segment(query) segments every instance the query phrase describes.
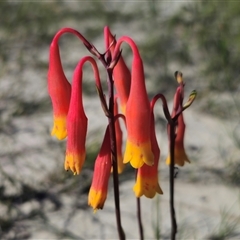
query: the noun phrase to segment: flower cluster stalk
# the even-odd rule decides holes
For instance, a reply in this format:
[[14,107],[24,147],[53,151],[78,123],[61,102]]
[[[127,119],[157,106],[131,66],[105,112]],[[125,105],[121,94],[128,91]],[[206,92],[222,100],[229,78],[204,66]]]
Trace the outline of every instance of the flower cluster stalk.
[[174,178],[175,180],[174,171],[174,156],[175,138],[175,131],[176,125],[175,121],[171,121],[170,123],[169,121],[170,147],[170,158],[171,160],[169,169],[170,177],[170,205],[171,223],[171,240],[175,240],[177,231],[177,223],[175,214],[174,201]]
[[118,231],[119,239],[124,240],[125,240],[125,234],[122,227],[121,220],[120,202],[119,195],[119,182],[118,173],[117,154],[116,137],[114,119],[114,90],[113,85],[114,83],[112,77],[112,71],[113,70],[109,69],[107,70],[108,74],[108,79],[109,109],[110,115],[108,118],[109,123],[109,127],[111,143],[112,164],[113,170],[113,177],[114,193],[115,209],[116,219]]

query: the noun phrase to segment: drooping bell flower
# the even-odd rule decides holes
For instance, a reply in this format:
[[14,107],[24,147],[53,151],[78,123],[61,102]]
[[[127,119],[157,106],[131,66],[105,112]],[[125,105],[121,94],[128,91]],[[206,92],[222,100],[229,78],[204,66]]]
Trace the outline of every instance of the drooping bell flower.
[[[123,114],[125,115],[127,101],[129,96],[131,84],[131,74],[122,56],[121,56],[118,61],[113,70],[113,74],[114,84],[117,93],[120,100],[120,107]],[[110,48],[111,55],[113,56],[115,47],[116,47],[116,40],[111,33],[109,28],[107,26],[104,28],[106,49],[107,51]]]
[[81,59],[75,69],[73,77],[72,87],[72,91],[70,103],[69,110],[67,118],[67,129],[68,135],[66,152],[65,163],[65,170],[71,170],[75,174],[79,174],[82,168],[85,158],[86,153],[85,146],[87,130],[87,126],[88,120],[85,114],[83,106],[82,95],[82,74],[83,76],[82,68],[85,62],[88,61],[91,63],[98,88],[101,88],[99,74],[96,62],[92,57],[88,56]]
[[64,139],[67,135],[66,120],[69,107],[71,92],[71,86],[66,77],[63,70],[59,50],[58,41],[61,36],[66,33],[70,33],[76,35],[84,44],[84,45],[90,49],[91,47],[87,40],[77,31],[71,28],[63,28],[58,31],[54,37],[50,46],[49,62],[48,77],[48,91],[52,102],[54,123],[52,128],[51,135],[54,136],[54,135],[60,140]]
[[[185,162],[189,162],[190,164],[190,161],[187,156],[185,151],[184,144],[185,125],[184,121],[183,114],[181,113],[178,118],[178,121],[176,129],[176,134],[174,152],[174,163],[180,166],[184,166]],[[166,160],[166,164],[170,164],[170,155],[169,155]]]
[[122,42],[127,42],[132,49],[133,53],[132,65],[131,74],[131,87],[129,96],[126,107],[126,114],[125,112],[127,131],[127,139],[126,148],[124,156],[124,163],[130,162],[133,167],[137,168],[141,167],[144,163],[151,166],[154,162],[154,156],[151,149],[150,128],[150,117],[151,119],[150,107],[145,84],[143,64],[137,47],[133,40],[126,36],[122,36],[117,42],[114,53],[113,59],[115,59],[119,51],[120,46]]
[[[116,119],[115,120],[115,131],[116,137],[117,153],[117,157],[118,173],[120,174],[122,173],[125,166],[123,163],[122,146],[122,142],[123,134],[120,126],[119,119],[120,118]],[[114,115],[115,117],[118,113],[117,97],[115,97],[114,100]]]
[[110,137],[109,128],[107,127],[102,145],[99,153],[95,161],[93,176],[92,182],[89,193],[88,198],[88,203],[93,209],[95,211],[103,208],[105,201],[107,197],[108,187],[108,183],[111,171],[111,156]]
[[71,92],[71,86],[66,77],[63,71],[59,50],[58,41],[62,33],[57,33],[53,39],[50,48],[49,62],[48,79],[48,91],[52,102],[53,110],[54,125],[51,132],[51,135],[54,135],[60,140],[64,139],[67,135],[66,123],[66,119],[69,107]]
[[136,197],[140,197],[143,195],[147,197],[148,198],[152,198],[154,197],[156,193],[161,194],[163,194],[158,181],[158,166],[160,158],[160,150],[157,141],[155,130],[154,117],[153,109],[152,107],[151,122],[151,145],[154,156],[154,163],[151,167],[145,164],[137,170],[137,173],[136,182],[133,188],[133,189],[135,193]]

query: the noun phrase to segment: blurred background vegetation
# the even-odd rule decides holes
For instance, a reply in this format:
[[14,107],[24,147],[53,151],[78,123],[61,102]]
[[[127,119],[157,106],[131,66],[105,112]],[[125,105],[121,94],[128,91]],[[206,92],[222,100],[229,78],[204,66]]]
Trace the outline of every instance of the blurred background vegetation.
[[[143,58],[149,94],[153,95],[156,91],[171,95],[175,85],[173,74],[176,70],[182,70],[186,79],[188,89],[197,88],[201,102],[199,109],[203,112],[224,118],[234,117],[239,119],[240,113],[240,100],[239,96],[240,84],[239,78],[240,70],[239,66],[240,58],[240,1],[205,1],[171,2],[152,0],[139,3],[124,1],[120,2],[108,1],[77,1],[73,2],[63,1],[40,2],[20,1],[7,1],[1,0],[0,6],[0,136],[9,137],[14,133],[13,123],[15,118],[47,113],[51,116],[51,107],[46,88],[46,77],[48,65],[48,49],[52,38],[59,29],[65,26],[75,28],[94,44],[103,46],[103,27],[108,24],[112,31],[118,37],[122,35],[128,35],[134,39],[138,45]],[[41,203],[45,199],[49,199],[56,208],[60,208],[61,204],[50,190],[33,189],[21,179],[16,183],[13,175],[8,175],[1,166],[0,202],[7,205],[6,215],[0,215],[1,239],[19,239],[19,228],[16,228],[16,223],[23,219],[30,219],[42,214],[40,207],[34,209],[27,214],[16,214],[20,205],[34,198]],[[82,53],[80,49],[84,49],[74,37],[66,35],[60,42],[64,68],[69,79],[71,78],[73,70]],[[73,191],[80,178],[63,177],[61,173],[57,174],[50,171],[47,179],[41,180],[44,187],[64,182],[67,188],[61,187],[58,191]],[[233,171],[240,167],[235,165],[231,167],[229,178],[233,182],[239,184],[240,180],[239,172]],[[92,161],[97,152],[97,147],[91,147],[87,168],[92,169]],[[5,189],[9,183],[18,187],[15,195],[5,193]],[[10,151],[6,153],[0,150],[0,157],[10,158],[14,161],[16,156]],[[65,145],[49,141],[48,145],[55,147],[60,145],[61,154],[64,154]],[[87,190],[91,181],[86,181],[85,185],[78,191],[77,197]],[[85,95],[93,94],[92,85],[85,83]],[[77,237],[68,232],[61,231],[54,229],[61,236]],[[123,56],[130,57],[130,50],[126,48],[123,52]],[[31,234],[25,231],[24,239],[31,238]],[[234,135],[236,146],[240,141],[239,136]],[[105,50],[100,47],[100,52]],[[46,216],[40,216],[45,220]],[[14,211],[10,209],[14,206]]]

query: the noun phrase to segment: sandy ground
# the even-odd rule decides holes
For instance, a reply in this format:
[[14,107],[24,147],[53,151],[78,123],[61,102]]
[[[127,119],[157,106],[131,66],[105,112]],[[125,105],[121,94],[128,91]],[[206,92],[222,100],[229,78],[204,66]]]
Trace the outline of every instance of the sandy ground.
[[[239,222],[239,187],[231,187],[220,177],[211,173],[211,169],[222,169],[226,164],[221,158],[218,150],[220,143],[222,152],[226,151],[230,154],[236,154],[231,147],[231,140],[226,135],[225,128],[226,122],[212,118],[195,111],[194,106],[186,112],[186,122],[187,126],[186,137],[186,148],[192,163],[180,169],[176,180],[175,195],[176,213],[179,226],[178,239],[204,239],[214,233],[218,233],[222,221],[231,226]],[[3,169],[11,175],[39,188],[38,183],[55,169],[57,175],[63,166],[64,152],[58,145],[57,141],[46,135],[46,129],[51,126],[51,112],[40,115],[16,118],[13,122],[14,134],[5,138],[1,135],[3,144],[1,153],[5,152],[1,165]],[[68,239],[117,239],[114,210],[114,204],[112,184],[110,184],[108,197],[104,209],[95,213],[89,208],[78,209],[74,207],[76,203],[87,201],[86,196],[57,193],[57,197],[62,202],[62,207],[58,211],[54,209],[51,202],[45,200],[43,209],[48,220],[38,219],[24,222],[31,233],[31,239],[60,239],[56,229],[72,233]],[[154,231],[158,217],[159,219],[162,238],[167,239],[170,231],[169,202],[168,169],[165,165],[164,161],[167,154],[167,145],[166,136],[163,132],[158,138],[161,149],[160,182],[164,194],[151,200],[142,197],[142,211],[145,235],[146,239],[155,239]],[[122,216],[122,220],[127,239],[139,239],[136,217],[136,201],[132,190],[134,179],[125,181],[120,185]],[[89,119],[97,119],[94,117],[103,115],[96,99],[86,100]],[[100,128],[104,129],[105,121],[91,121],[91,132],[99,133]],[[33,200],[21,206],[26,212],[39,207],[38,202]],[[12,144],[17,155],[12,162],[9,153],[14,154]],[[52,191],[59,186],[51,186]],[[230,239],[239,239],[239,234],[237,236]],[[224,144],[219,140],[224,138]],[[238,225],[235,230],[239,232]]]

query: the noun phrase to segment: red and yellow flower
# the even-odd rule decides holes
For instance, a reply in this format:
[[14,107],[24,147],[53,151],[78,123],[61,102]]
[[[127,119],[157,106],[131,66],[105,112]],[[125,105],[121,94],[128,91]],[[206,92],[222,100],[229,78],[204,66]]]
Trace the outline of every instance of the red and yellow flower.
[[144,163],[151,166],[154,162],[154,157],[151,149],[150,128],[150,107],[145,84],[143,64],[138,50],[136,45],[132,39],[123,35],[117,42],[114,53],[113,58],[114,59],[119,51],[120,46],[122,42],[127,42],[131,46],[133,53],[132,67],[131,74],[131,87],[129,96],[126,107],[126,114],[125,112],[127,131],[127,137],[126,148],[124,156],[124,163],[130,162],[134,168],[140,168]]
[[103,208],[105,201],[107,197],[108,187],[108,183],[111,171],[111,157],[110,138],[109,129],[107,128],[101,148],[99,153],[95,161],[93,176],[92,182],[89,193],[88,198],[88,203],[93,209],[95,211]]
[[83,164],[85,160],[86,153],[85,146],[87,130],[87,126],[88,120],[85,114],[83,106],[82,95],[82,77],[83,73],[82,70],[83,66],[86,61],[90,62],[93,70],[96,83],[98,89],[102,91],[101,86],[98,68],[96,63],[94,59],[90,56],[86,56],[80,60],[74,72],[72,87],[72,91],[70,105],[68,114],[67,119],[67,130],[68,134],[66,154],[65,161],[65,168],[66,170],[70,169],[74,174],[79,174],[82,168]]
[[66,77],[63,71],[60,55],[59,51],[58,40],[62,32],[56,34],[52,41],[50,48],[49,62],[48,79],[48,91],[52,102],[54,123],[52,128],[51,135],[54,135],[60,140],[64,139],[67,135],[66,123],[66,119],[69,107],[70,100],[71,94],[71,86]]
[[65,170],[71,170],[75,174],[79,174],[82,168],[85,158],[86,153],[85,148],[86,137],[87,131],[87,126],[88,120],[85,114],[83,106],[82,95],[82,67],[87,59],[83,57],[78,64],[74,72],[72,86],[72,91],[70,103],[69,112],[67,118],[67,130],[68,134],[66,154],[65,161]]
[[64,73],[60,57],[58,42],[59,39],[63,34],[68,33],[72,34],[78,37],[84,44],[90,50],[91,45],[79,32],[74,29],[70,28],[62,28],[57,32],[52,41],[50,48],[49,62],[48,77],[48,91],[52,102],[53,110],[53,114],[54,122],[51,134],[53,137],[54,135],[60,140],[66,138],[67,134],[67,125],[66,120],[68,112],[70,102],[71,92],[71,85],[68,81]]
[[137,170],[137,173],[136,182],[133,188],[133,189],[135,193],[136,197],[140,197],[143,195],[147,197],[148,198],[152,198],[154,197],[156,193],[161,194],[163,194],[158,181],[158,167],[160,156],[160,150],[157,142],[156,133],[155,135],[154,115],[152,111],[151,118],[151,146],[154,156],[154,163],[151,167],[145,164]]

